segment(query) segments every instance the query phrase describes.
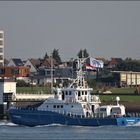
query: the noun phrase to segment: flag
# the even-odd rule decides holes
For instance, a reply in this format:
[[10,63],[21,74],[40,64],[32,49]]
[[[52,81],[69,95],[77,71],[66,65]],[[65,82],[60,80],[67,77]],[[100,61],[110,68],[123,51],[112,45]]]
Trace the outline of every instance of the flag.
[[96,67],[86,64],[86,70],[91,71],[96,71]]
[[98,60],[94,58],[90,57],[90,64],[89,65],[95,68],[103,68],[103,64],[104,65],[102,60]]

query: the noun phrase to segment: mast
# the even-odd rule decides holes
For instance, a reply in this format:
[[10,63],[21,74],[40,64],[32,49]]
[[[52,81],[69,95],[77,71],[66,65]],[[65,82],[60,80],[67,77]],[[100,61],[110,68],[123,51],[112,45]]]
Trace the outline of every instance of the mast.
[[51,92],[52,94],[53,84],[53,57],[51,53]]

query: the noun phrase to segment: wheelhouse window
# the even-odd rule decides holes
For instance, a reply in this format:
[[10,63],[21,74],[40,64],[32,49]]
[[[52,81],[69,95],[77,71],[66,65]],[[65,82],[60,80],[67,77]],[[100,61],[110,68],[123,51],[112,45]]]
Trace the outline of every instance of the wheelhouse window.
[[106,111],[106,108],[100,108],[100,111]]
[[68,95],[68,91],[65,91],[65,95]]
[[78,92],[78,96],[81,96],[81,94],[79,90]]
[[69,91],[69,95],[73,94],[71,93],[73,92]]

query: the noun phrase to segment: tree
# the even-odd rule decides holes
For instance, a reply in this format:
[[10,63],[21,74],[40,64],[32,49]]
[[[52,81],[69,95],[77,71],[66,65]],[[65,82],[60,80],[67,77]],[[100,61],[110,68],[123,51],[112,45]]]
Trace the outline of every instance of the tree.
[[84,56],[86,59],[89,55],[86,49],[82,50],[84,51]]
[[86,49],[82,50],[80,50],[77,55],[79,58],[86,58],[90,55],[88,54]]
[[59,49],[54,49],[52,55],[52,56],[56,61],[58,64],[61,64],[61,59],[59,53]]
[[113,70],[120,71],[134,71],[137,72],[135,71],[139,72],[140,70],[140,62],[137,60],[133,60],[130,58],[125,59],[123,62],[117,64]]
[[49,58],[48,53],[47,55],[47,51],[43,59],[44,60],[48,58]]
[[30,85],[23,80],[16,80],[17,84],[15,85],[18,87],[28,87]]

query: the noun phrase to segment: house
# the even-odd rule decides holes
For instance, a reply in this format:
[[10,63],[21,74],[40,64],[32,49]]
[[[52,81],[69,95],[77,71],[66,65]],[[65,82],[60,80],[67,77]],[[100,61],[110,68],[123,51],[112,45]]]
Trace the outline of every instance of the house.
[[40,61],[37,59],[29,59],[25,62],[24,66],[29,68],[30,72],[30,73],[35,74],[37,73],[37,68],[40,64]]
[[43,59],[40,65],[41,68],[51,68],[51,64],[51,62],[53,66],[52,67],[54,67],[58,66],[58,65],[55,59],[51,58],[48,58],[44,60]]
[[16,66],[1,66],[0,69],[0,77],[3,78],[15,78],[22,79],[24,77],[28,77],[29,73],[29,68],[22,66],[14,67]]
[[111,58],[111,60],[108,65],[108,68],[111,69],[113,68],[118,64],[122,63],[124,61],[120,58]]
[[20,66],[24,66],[24,64],[22,60],[18,58],[12,58],[7,65],[8,66],[13,66],[15,67],[18,66],[16,67]]
[[38,75],[35,75],[32,80],[38,84],[44,84],[42,85],[50,84],[52,80],[52,75],[53,77],[54,84],[55,83],[59,83],[63,81],[67,81],[76,77],[76,72],[73,71],[72,68],[56,68],[51,70],[50,68],[40,68],[38,71]]

